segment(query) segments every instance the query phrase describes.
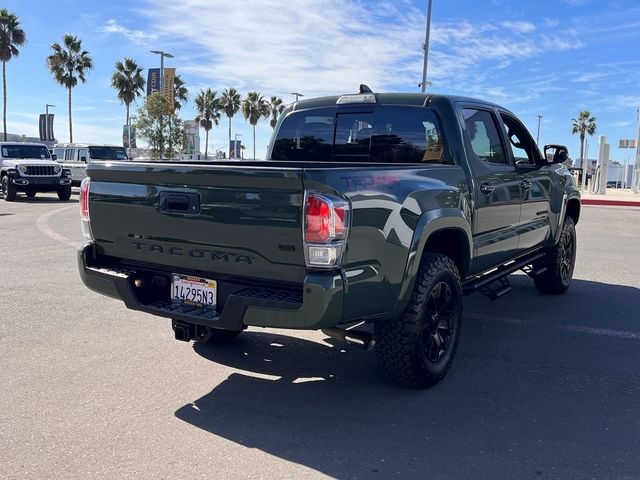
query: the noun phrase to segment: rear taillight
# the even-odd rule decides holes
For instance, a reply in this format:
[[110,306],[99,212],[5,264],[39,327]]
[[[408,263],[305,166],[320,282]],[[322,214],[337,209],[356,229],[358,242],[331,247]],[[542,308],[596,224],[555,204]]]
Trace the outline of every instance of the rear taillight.
[[341,264],[343,253],[345,249],[349,218],[349,204],[343,200],[323,193],[307,192],[305,196],[304,221],[304,236],[305,256],[307,267],[316,268],[334,268]]
[[91,178],[87,177],[82,180],[80,188],[80,202],[81,224],[81,230],[83,235],[85,239],[89,240],[93,240],[91,228],[89,210],[89,199],[90,183],[90,179]]

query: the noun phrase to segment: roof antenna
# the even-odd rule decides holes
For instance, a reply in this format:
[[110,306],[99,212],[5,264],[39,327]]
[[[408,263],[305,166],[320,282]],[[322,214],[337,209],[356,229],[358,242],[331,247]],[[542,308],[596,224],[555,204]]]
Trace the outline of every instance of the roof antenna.
[[371,89],[365,84],[360,84],[359,88],[359,92],[360,94],[367,93],[373,93]]

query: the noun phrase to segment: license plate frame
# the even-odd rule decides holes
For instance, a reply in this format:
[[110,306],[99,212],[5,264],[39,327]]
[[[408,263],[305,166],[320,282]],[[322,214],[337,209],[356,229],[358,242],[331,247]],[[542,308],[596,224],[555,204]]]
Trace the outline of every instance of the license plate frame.
[[201,277],[178,274],[172,274],[171,288],[170,297],[172,302],[199,307],[206,307],[215,308],[217,304],[217,281]]

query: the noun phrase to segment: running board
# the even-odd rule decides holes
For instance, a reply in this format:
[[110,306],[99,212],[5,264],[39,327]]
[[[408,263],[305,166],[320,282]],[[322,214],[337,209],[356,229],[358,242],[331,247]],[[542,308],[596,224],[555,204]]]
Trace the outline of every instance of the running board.
[[511,289],[507,276],[518,270],[522,270],[530,276],[535,276],[544,272],[546,268],[533,269],[532,264],[537,260],[544,257],[546,253],[540,252],[514,261],[505,265],[503,265],[485,274],[474,277],[463,283],[463,293],[467,295],[478,291],[492,300],[495,300],[509,292]]
[[336,328],[332,328],[328,329],[322,329],[321,332],[329,337],[343,341],[351,345],[367,350],[373,349],[375,342],[372,334],[368,332],[357,330],[351,330]]

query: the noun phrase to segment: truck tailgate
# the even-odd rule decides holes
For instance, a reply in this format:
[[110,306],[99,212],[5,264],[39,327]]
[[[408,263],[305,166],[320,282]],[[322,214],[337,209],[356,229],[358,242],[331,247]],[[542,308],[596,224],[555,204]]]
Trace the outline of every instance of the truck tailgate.
[[157,265],[177,272],[202,272],[203,276],[243,278],[302,284],[306,272],[302,241],[303,169],[180,163],[115,163],[91,164],[88,171],[91,181],[89,204],[92,228],[98,254],[136,263]]

